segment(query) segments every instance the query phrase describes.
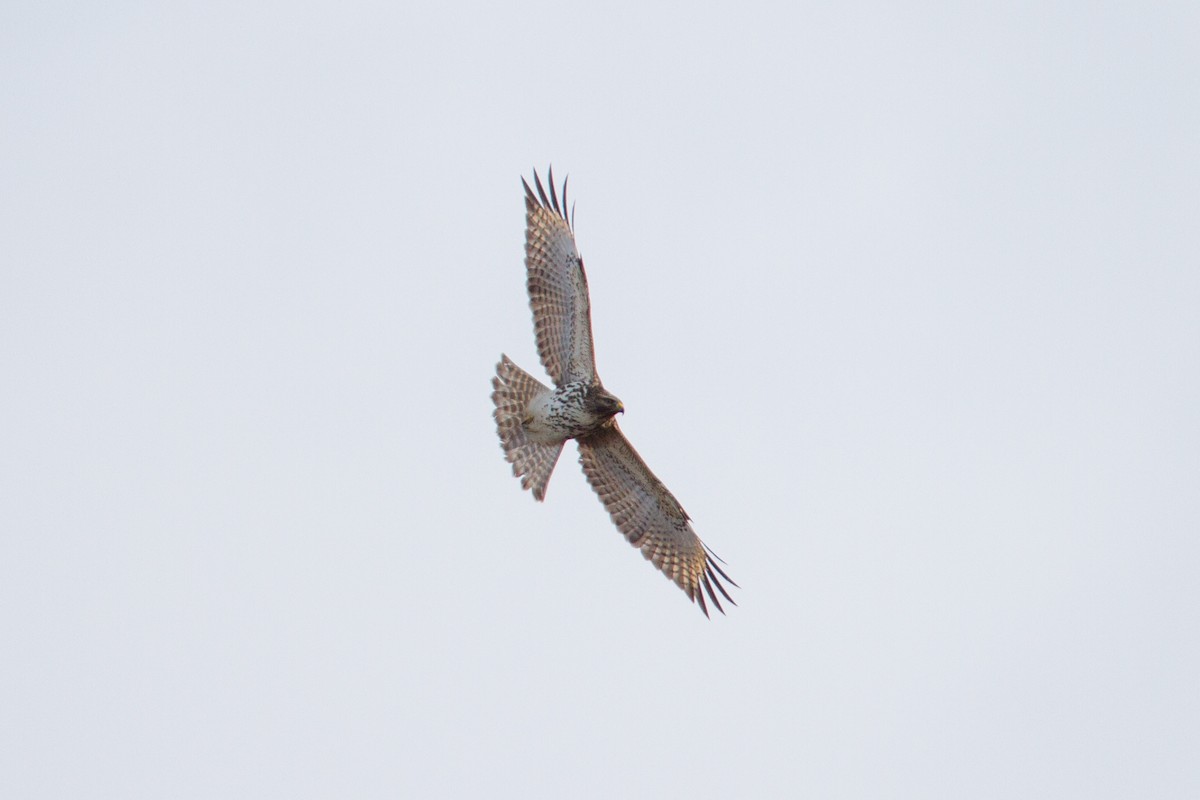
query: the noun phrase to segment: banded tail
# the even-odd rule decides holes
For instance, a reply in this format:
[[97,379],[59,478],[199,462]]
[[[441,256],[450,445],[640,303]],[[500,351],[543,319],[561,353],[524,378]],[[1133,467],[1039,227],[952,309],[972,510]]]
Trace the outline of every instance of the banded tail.
[[513,474],[521,480],[522,489],[531,489],[536,501],[543,501],[549,479],[563,448],[563,443],[543,444],[529,440],[524,424],[530,415],[528,408],[530,401],[540,394],[551,392],[548,388],[517,366],[503,354],[492,382],[494,390],[491,397],[495,405],[494,416],[501,445],[507,459],[513,466]]

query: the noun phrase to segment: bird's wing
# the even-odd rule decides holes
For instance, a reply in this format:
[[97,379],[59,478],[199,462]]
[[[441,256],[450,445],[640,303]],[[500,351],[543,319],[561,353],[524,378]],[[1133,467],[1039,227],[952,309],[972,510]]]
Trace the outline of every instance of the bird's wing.
[[549,174],[550,191],[549,198],[538,176],[534,173],[536,193],[522,177],[526,198],[526,249],[527,286],[533,315],[538,351],[543,364],[556,385],[578,380],[597,382],[593,349],[588,288],[582,260],[576,248],[572,227],[566,212],[566,181],[563,186],[561,206],[554,186],[552,170]]
[[602,501],[616,526],[643,555],[672,580],[708,615],[704,592],[720,612],[725,613],[716,592],[736,606],[719,579],[723,578],[731,584],[737,586],[718,566],[719,559],[698,538],[689,523],[689,517],[675,498],[646,465],[613,421],[596,433],[577,439],[581,463],[587,479]]

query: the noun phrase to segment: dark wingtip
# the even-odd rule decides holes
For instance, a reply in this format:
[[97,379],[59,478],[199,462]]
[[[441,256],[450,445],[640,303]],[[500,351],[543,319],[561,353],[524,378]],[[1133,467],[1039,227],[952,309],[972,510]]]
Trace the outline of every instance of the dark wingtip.
[[711,558],[707,560],[707,567],[712,569],[723,578],[736,588],[741,588],[737,583],[724,572],[716,562],[727,563],[721,558],[706,545],[702,544],[705,550]]
[[[736,602],[730,595],[711,568],[711,562],[706,569],[706,580],[710,578],[712,583],[725,599],[734,606],[738,606]],[[727,576],[724,576],[732,585],[737,586],[733,581],[729,580]],[[719,574],[724,575],[724,573]]]
[[550,203],[540,178],[534,169],[534,175],[537,192],[543,206],[550,209]]
[[737,606],[736,602],[722,583],[722,578],[733,586],[740,588],[718,565],[720,558],[705,545],[701,543],[707,553],[703,570],[695,582],[688,590],[689,597],[699,604],[706,617],[711,618],[705,598],[706,593],[711,603],[722,615],[726,614],[721,601],[721,597],[733,606]]
[[521,180],[525,193],[525,201],[527,212],[532,212],[534,208],[538,205],[538,201],[532,189],[523,176]]
[[715,607],[724,615],[725,613],[720,601],[713,590],[712,583],[709,579],[709,574],[705,573],[701,579],[701,583]]
[[553,176],[552,165],[548,166],[548,180],[552,205],[555,212],[562,216],[562,213],[556,192],[555,183]]
[[553,177],[553,169],[551,164],[547,173],[549,185],[549,193],[541,180],[536,168],[532,170],[536,192],[522,176],[521,180],[526,194],[527,207],[531,209],[535,205],[540,205],[544,208],[555,213],[568,224],[568,228],[574,229],[574,206],[568,207],[567,189],[569,177],[564,180],[561,192],[561,201]]

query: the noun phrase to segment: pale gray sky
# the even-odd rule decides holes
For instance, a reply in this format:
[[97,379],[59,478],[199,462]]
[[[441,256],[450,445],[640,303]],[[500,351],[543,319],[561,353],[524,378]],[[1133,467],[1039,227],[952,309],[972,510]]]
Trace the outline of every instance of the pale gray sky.
[[[1193,4],[655,4],[350,4],[10,3],[0,9],[0,434],[0,796],[16,798],[502,797],[1192,798],[1200,794],[1200,224],[1200,13]],[[735,610],[710,622],[620,538],[567,449],[541,506],[522,492],[501,457],[490,416],[490,376],[501,351],[541,376],[523,285],[521,176],[550,164],[571,178],[580,246],[589,267],[600,374],[629,407],[621,425],[743,587]]]

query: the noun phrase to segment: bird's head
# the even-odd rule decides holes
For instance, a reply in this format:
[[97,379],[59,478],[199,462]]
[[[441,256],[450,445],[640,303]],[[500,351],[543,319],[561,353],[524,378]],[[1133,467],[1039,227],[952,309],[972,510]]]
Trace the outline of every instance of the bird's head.
[[587,405],[592,412],[599,416],[609,418],[625,411],[621,401],[615,396],[601,388],[596,388],[588,397]]

